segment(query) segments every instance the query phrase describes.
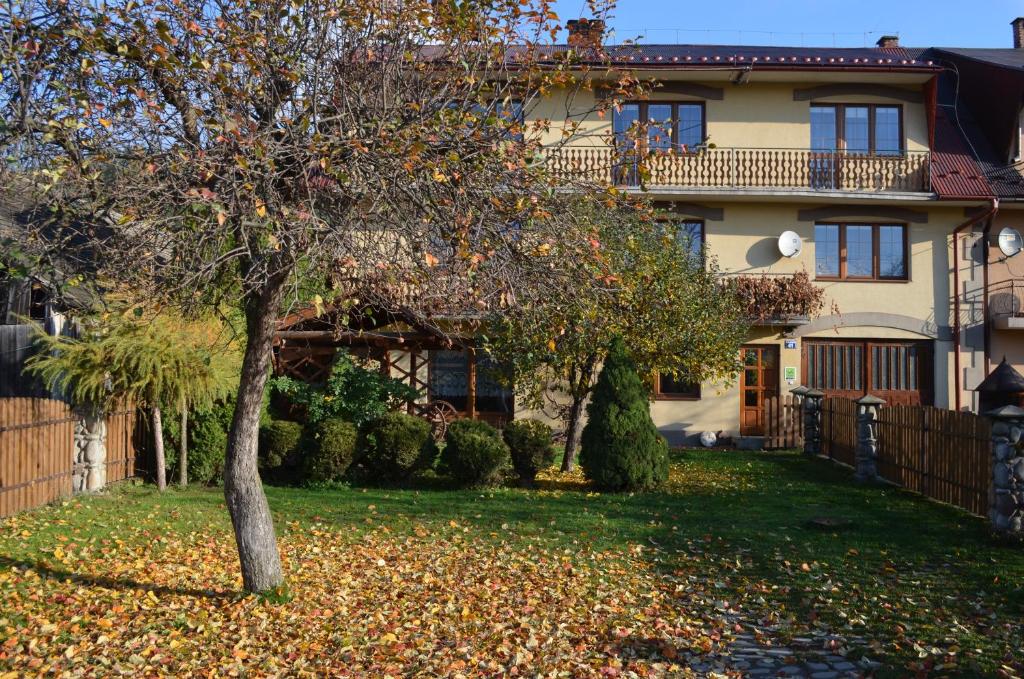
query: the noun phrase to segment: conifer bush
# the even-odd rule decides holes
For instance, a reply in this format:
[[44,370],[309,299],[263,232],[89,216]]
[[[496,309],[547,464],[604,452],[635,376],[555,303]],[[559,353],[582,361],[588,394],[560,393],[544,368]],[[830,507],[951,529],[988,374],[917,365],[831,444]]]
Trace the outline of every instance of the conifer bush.
[[437,448],[431,436],[431,425],[426,420],[401,412],[391,412],[369,422],[362,428],[359,446],[361,458],[371,478],[383,481],[401,481],[407,479],[413,472],[431,466],[437,455]]
[[441,455],[441,467],[459,486],[470,487],[495,485],[501,482],[503,474],[510,465],[510,452],[497,430],[485,422],[465,419],[460,419],[448,426],[445,438],[445,447]]
[[632,361],[628,356],[622,339],[615,338],[611,345],[587,409],[588,421],[582,433],[580,463],[586,477],[599,489],[610,491],[627,491],[649,489],[667,480],[668,468],[667,443],[658,433],[650,415],[647,393]]
[[262,470],[270,470],[279,468],[294,458],[299,449],[303,434],[303,428],[300,423],[287,420],[274,420],[262,429],[259,453],[259,463]]
[[355,459],[358,432],[353,424],[338,418],[329,418],[320,422],[315,429],[314,444],[305,460],[305,475],[307,481],[315,483],[341,481]]
[[532,485],[538,472],[548,467],[553,463],[555,454],[551,427],[539,420],[519,420],[508,423],[502,431],[503,439],[510,449],[513,466],[523,483]]

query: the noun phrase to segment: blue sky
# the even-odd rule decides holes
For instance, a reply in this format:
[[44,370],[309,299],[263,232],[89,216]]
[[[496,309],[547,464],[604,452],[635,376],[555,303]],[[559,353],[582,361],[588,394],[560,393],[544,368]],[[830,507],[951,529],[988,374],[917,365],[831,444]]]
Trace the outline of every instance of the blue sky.
[[[645,43],[717,43],[761,45],[856,46],[873,45],[881,34],[900,34],[902,44],[912,46],[1012,47],[1011,19],[1024,15],[1024,0],[619,0],[611,23],[619,40],[645,34]],[[586,0],[555,0],[556,10],[563,21],[587,15]]]

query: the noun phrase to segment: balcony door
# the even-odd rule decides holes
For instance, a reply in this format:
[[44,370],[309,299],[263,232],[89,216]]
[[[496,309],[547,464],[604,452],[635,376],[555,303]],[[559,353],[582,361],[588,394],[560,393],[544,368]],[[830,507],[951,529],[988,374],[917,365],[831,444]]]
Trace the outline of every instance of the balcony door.
[[740,434],[744,436],[764,436],[766,399],[779,395],[779,375],[778,371],[779,357],[777,346],[748,345],[741,348],[741,358],[743,365],[740,382]]

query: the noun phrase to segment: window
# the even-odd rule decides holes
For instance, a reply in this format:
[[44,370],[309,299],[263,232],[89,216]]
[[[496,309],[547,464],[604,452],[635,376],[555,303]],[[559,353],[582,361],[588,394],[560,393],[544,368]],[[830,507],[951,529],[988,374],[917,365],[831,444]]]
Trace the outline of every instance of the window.
[[463,351],[441,350],[430,351],[429,358],[429,394],[431,400],[443,400],[449,402],[459,411],[465,411],[468,403],[468,371],[467,354]]
[[703,143],[706,137],[705,128],[704,104],[699,102],[691,103],[633,102],[623,104],[615,111],[613,123],[614,134],[621,149],[632,149],[635,144],[634,138],[638,133],[640,138],[646,140],[646,147],[650,150],[669,151],[673,150],[685,152],[693,151]]
[[879,224],[815,224],[815,275],[819,279],[908,280],[906,229],[905,225]]
[[668,375],[657,375],[655,381],[655,396],[657,399],[670,400],[699,400],[701,397],[701,389],[700,384],[688,381]]
[[901,106],[860,104],[832,105],[814,104],[810,110],[811,136],[811,150],[818,152],[844,151],[851,154],[900,155],[903,151],[902,110]]
[[852,339],[848,340],[805,340],[803,344],[803,365],[804,385],[821,390],[831,397],[857,398],[866,393],[879,395],[892,405],[908,405],[929,404],[932,399],[931,370],[932,350],[930,341],[898,341]]
[[693,257],[698,261],[703,261],[704,257],[704,223],[701,221],[688,221],[676,222],[677,230],[677,236],[684,248],[688,249]]

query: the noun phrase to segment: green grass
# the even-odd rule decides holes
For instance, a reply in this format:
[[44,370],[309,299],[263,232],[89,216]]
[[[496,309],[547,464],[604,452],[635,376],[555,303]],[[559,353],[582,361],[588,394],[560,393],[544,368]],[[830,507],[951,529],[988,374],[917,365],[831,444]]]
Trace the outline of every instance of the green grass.
[[[904,676],[911,671],[930,670],[940,674],[987,675],[999,671],[1020,673],[1024,656],[1024,547],[995,542],[983,520],[889,487],[855,486],[847,470],[791,453],[681,451],[674,454],[672,478],[664,492],[632,495],[591,494],[575,477],[549,475],[539,490],[450,491],[427,486],[419,489],[353,488],[324,489],[266,488],[280,536],[306,531],[310,525],[324,524],[351,541],[382,530],[397,539],[421,530],[457,531],[485,541],[581,550],[641,553],[665,574],[687,574],[700,588],[774,627],[782,638],[832,631],[864,638],[863,652],[884,663],[883,675]],[[230,529],[220,489],[171,490],[161,496],[150,487],[125,487],[106,495],[75,500],[7,520],[0,535],[0,557],[10,563],[45,561],[58,545],[100,549],[116,538],[159,554],[158,536],[225,534]],[[850,520],[842,530],[820,530],[807,522],[820,515]]]

